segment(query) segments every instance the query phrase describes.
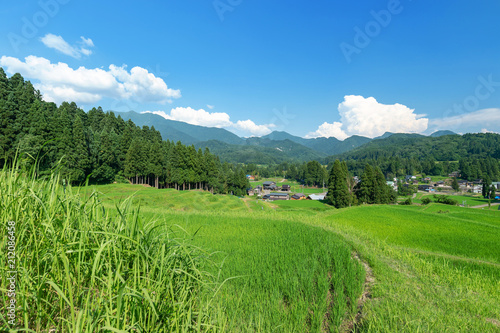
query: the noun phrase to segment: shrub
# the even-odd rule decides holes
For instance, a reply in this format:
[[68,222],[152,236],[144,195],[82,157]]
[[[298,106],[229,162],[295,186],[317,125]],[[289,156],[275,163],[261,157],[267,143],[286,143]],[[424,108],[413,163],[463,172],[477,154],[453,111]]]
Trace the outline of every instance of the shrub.
[[406,200],[400,203],[400,205],[412,205],[412,200],[411,198],[407,198]]
[[431,201],[431,199],[427,197],[423,197],[421,201],[423,205],[426,205],[430,203]]
[[433,195],[434,201],[438,203],[450,205],[458,205],[458,201],[449,197],[445,195]]

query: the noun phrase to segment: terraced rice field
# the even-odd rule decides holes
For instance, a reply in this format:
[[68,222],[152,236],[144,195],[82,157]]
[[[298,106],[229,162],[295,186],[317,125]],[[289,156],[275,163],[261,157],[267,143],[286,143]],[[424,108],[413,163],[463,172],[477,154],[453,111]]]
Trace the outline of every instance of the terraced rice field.
[[[257,199],[214,195],[198,191],[182,192],[119,184],[62,190],[57,178],[41,183],[3,173],[2,203],[10,203],[2,211],[1,220],[3,224],[11,220],[19,221],[19,267],[23,268],[22,278],[18,281],[19,327],[39,332],[55,329],[62,331],[82,332],[100,329],[119,332],[154,328],[158,331],[271,332],[499,332],[500,325],[500,211],[471,209],[433,204],[425,206],[361,206],[337,210],[317,201],[292,201],[268,203]],[[153,280],[145,277],[153,266],[158,273]],[[5,312],[0,312],[3,328],[7,327]],[[1,274],[5,275],[6,263],[2,261]],[[27,213],[27,205],[38,214]],[[7,236],[4,227],[1,237],[5,240]]]

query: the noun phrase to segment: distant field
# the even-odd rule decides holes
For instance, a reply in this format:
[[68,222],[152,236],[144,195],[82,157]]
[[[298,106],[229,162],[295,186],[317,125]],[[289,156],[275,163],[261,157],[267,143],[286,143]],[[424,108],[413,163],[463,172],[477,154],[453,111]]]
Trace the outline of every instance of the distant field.
[[340,225],[347,225],[352,226],[361,232],[366,233],[394,245],[454,255],[500,263],[500,215],[495,212],[482,212],[477,214],[475,210],[470,210],[458,207],[431,204],[427,206],[390,206],[384,205],[355,207],[327,217],[326,221]]
[[[243,200],[235,196],[217,195],[213,195],[208,192],[200,191],[178,191],[174,189],[158,189],[141,185],[115,184],[109,185],[92,186],[87,190],[82,189],[82,192],[90,192],[94,190],[100,193],[100,197],[103,202],[108,205],[113,205],[120,202],[133,194],[135,204],[155,209],[161,212],[171,210],[194,211],[218,210],[233,211],[244,211],[248,209]],[[268,206],[265,202],[263,205]]]
[[[445,193],[426,193],[418,192],[415,199],[412,199],[413,203],[421,203],[422,199],[426,197],[434,201],[433,195],[446,195],[453,199],[457,201],[459,205],[465,204],[466,207],[470,207],[482,205],[487,205],[489,200],[477,195],[468,194],[460,195],[449,195]],[[495,203],[495,199],[490,202]]]
[[272,203],[277,206],[281,209],[288,210],[298,210],[300,211],[304,209],[312,209],[318,211],[333,210],[334,208],[320,201],[312,200],[289,200],[285,201],[276,201]]
[[[333,268],[327,258],[339,258],[332,261],[346,273],[337,278],[353,296],[361,276],[354,260],[346,260],[348,251],[354,251],[371,266],[374,281],[369,284],[370,297],[364,306],[362,320],[356,325],[356,332],[415,332],[419,331],[440,332],[498,332],[500,325],[500,211],[472,209],[435,204],[424,206],[361,206],[337,210],[316,201],[286,201],[269,203],[251,198],[242,199],[229,196],[214,196],[209,193],[150,189],[125,185],[96,186],[106,207],[112,208],[114,202],[133,192],[144,216],[155,219],[160,223],[175,224],[192,235],[184,240],[207,249],[218,266],[205,268],[222,281],[227,280],[214,302],[227,316],[225,331],[318,331],[322,311],[328,308],[324,300],[325,282],[310,277],[322,277]],[[338,313],[351,308],[353,301],[345,303],[339,300],[340,307],[330,323],[335,332],[342,318],[353,318],[352,313]],[[358,281],[352,285],[347,280]]]
[[[464,195],[452,195],[450,197],[456,200],[461,204],[465,201],[465,205],[468,206],[488,205],[488,199],[484,199],[482,196]],[[496,202],[493,199],[492,202]]]

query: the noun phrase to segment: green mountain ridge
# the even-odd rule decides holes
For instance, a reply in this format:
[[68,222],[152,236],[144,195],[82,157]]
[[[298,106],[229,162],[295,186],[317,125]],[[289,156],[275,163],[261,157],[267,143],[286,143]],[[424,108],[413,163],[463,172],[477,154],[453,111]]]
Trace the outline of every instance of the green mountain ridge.
[[132,111],[127,112],[116,112],[117,116],[119,114],[125,120],[131,119],[136,124],[139,126],[153,126],[161,133],[164,140],[168,140],[176,142],[180,141],[184,144],[189,145],[203,141],[207,141],[215,139],[230,144],[244,144],[244,140],[236,135],[222,128],[208,127],[194,125],[183,122],[166,119],[164,117],[151,113],[139,113]]
[[430,140],[449,135],[457,135],[450,131],[438,131],[428,136],[412,133],[395,133],[387,132],[380,136],[373,139],[366,137],[355,135],[341,141],[333,137],[327,138],[302,138],[283,131],[276,131],[261,137],[242,138],[226,129],[193,125],[184,122],[165,119],[161,116],[150,113],[139,113],[131,111],[123,113],[117,112],[124,120],[130,119],[139,126],[152,126],[161,133],[163,140],[179,141],[187,145],[193,145],[197,148],[209,148],[211,152],[217,155],[224,161],[238,163],[277,164],[286,161],[294,161],[301,162],[313,160],[324,161],[330,160],[332,156],[347,156],[350,151],[357,155],[365,155],[383,149],[396,150],[398,146],[410,146],[426,139]]

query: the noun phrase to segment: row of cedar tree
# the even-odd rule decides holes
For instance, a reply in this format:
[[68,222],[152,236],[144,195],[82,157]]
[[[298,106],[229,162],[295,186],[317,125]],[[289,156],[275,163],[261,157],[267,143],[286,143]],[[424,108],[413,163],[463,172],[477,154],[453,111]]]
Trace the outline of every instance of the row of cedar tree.
[[358,203],[379,204],[387,204],[396,202],[397,198],[397,194],[387,183],[384,175],[379,167],[373,167],[366,163],[364,171],[361,176],[361,181],[356,183],[353,177],[349,174],[347,165],[345,161],[341,162],[336,159],[330,171],[328,182],[328,191],[326,197],[327,202],[337,208],[349,207]]
[[147,184],[157,187],[171,187],[179,189],[203,189],[218,193],[232,193],[236,195],[244,195],[248,184],[243,168],[222,162],[208,151],[197,150],[193,147],[162,140],[160,133],[152,127],[138,127],[131,121],[124,121],[120,116],[116,117],[113,112],[104,113],[101,108],[94,108],[86,113],[74,103],[63,103],[58,107],[53,103],[43,101],[40,93],[18,73],[9,78],[0,67],[0,168],[12,161],[18,155],[18,161],[28,168],[32,167],[36,160],[38,173],[43,176],[56,169],[73,184],[81,184],[88,179],[94,183],[108,183],[127,179],[136,184]]

